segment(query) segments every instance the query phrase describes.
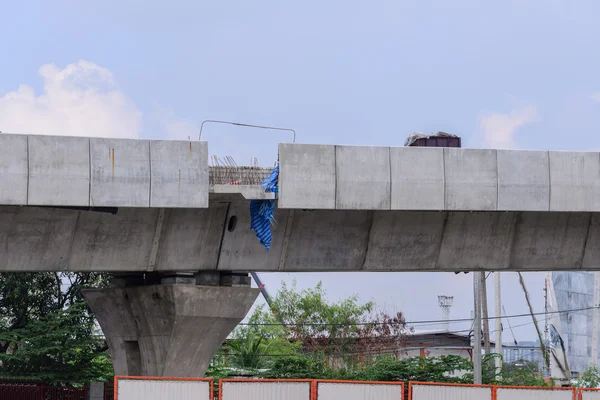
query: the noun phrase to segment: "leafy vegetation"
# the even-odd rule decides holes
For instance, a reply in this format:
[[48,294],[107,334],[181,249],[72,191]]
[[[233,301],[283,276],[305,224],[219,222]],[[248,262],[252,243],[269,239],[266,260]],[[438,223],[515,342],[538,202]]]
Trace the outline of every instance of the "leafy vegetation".
[[94,380],[109,380],[113,375],[112,364],[105,341],[95,336],[96,322],[93,315],[86,305],[81,294],[82,287],[100,287],[107,284],[106,275],[93,273],[80,274],[68,273],[1,273],[0,281],[0,377],[12,379],[31,379],[42,380],[51,384],[80,384]]
[[597,365],[591,365],[584,373],[579,376],[574,385],[581,388],[596,388],[600,387],[600,373]]

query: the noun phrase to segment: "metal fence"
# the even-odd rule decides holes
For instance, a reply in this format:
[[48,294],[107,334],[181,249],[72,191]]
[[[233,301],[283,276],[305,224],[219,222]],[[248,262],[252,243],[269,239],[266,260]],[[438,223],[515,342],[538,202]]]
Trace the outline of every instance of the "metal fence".
[[115,396],[114,400],[163,400],[167,399],[188,400],[213,400],[213,380],[205,378],[175,378],[153,377],[115,377]]
[[248,400],[278,400],[282,399],[289,400],[311,400],[311,394],[313,381],[309,380],[276,380],[240,379],[221,379],[219,386],[219,400],[237,400],[241,399]]
[[[407,387],[401,382],[340,381],[305,379],[301,380],[281,379],[221,379],[215,391],[212,379],[192,378],[115,377],[115,400],[161,400],[166,399],[189,400],[262,400],[403,400],[537,400],[600,400],[600,389],[581,389],[557,387],[523,387],[417,382],[409,382]],[[22,392],[11,397],[0,391],[0,400],[85,400],[85,390],[77,397],[46,397],[24,396]],[[105,385],[105,400],[111,400],[109,386]],[[25,386],[25,388],[34,390],[40,387]]]
[[317,381],[315,386],[317,391],[312,396],[318,400],[336,400],[340,399],[349,400],[402,400],[404,395],[404,385],[400,382],[379,382],[357,381],[333,381]]
[[600,400],[600,389],[580,389],[578,395],[578,400]]
[[5,400],[86,400],[86,388],[75,388],[53,387],[43,386],[21,385],[0,385],[0,399]]
[[428,400],[432,399],[441,400],[493,400],[493,386],[458,384],[430,383],[417,383],[411,382],[409,385],[409,399],[414,400]]

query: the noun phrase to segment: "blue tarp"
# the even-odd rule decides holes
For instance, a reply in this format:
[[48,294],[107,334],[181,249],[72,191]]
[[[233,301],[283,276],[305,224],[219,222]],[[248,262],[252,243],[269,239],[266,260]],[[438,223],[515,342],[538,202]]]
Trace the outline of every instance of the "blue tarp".
[[[260,242],[269,251],[272,239],[271,224],[274,220],[275,200],[252,200],[250,203],[251,229],[256,232],[256,235]],[[263,186],[266,192],[278,193],[278,182],[279,166],[277,165],[271,174],[267,177],[263,183]]]

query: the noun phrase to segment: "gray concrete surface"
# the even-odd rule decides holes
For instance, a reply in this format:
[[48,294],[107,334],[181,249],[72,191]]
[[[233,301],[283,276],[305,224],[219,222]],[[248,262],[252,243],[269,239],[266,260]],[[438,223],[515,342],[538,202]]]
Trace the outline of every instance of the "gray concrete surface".
[[350,146],[336,146],[336,153],[335,157],[336,165],[336,209],[365,210],[381,210],[390,209],[391,195],[390,154],[390,149],[386,147]]
[[37,136],[31,135],[28,140],[29,175],[28,180],[28,205],[43,205],[47,204],[85,206],[89,205],[90,175],[89,171],[90,159],[90,138],[68,137]]
[[543,210],[549,207],[550,197],[550,191],[549,156],[548,152],[530,151],[497,150],[498,184],[498,209],[512,211],[532,211]]
[[423,147],[391,147],[390,151],[391,185],[391,209],[398,210],[443,210],[445,206],[444,161],[444,153],[438,149]]
[[204,375],[214,354],[234,327],[243,319],[261,290],[247,287],[220,287],[177,284],[171,285],[166,284],[119,288],[93,289],[84,290],[83,295],[98,319],[109,346],[116,375],[127,376],[149,376],[196,377]]
[[0,158],[0,204],[10,205],[13,204],[27,204],[28,190],[28,137],[23,135],[8,135],[0,134],[0,148],[4,152]]
[[600,214],[581,212],[448,212],[425,211],[277,210],[271,250],[267,251],[259,242],[249,224],[249,200],[220,201],[211,203],[208,209],[191,209],[123,208],[116,214],[53,208],[6,206],[0,207],[0,271],[206,271],[403,271],[524,270],[538,271],[555,270],[600,269]]
[[[492,150],[449,148],[356,147],[312,145],[280,144],[280,208],[303,209],[401,210],[480,211],[521,211],[600,212],[600,152],[567,152]],[[326,149],[328,156],[332,151],[336,152],[335,169],[323,162]],[[385,155],[389,149],[390,173],[385,175]],[[327,186],[336,185],[335,196]],[[390,196],[387,200],[375,197],[375,193],[379,196]],[[385,191],[389,180],[391,191]]]
[[204,142],[159,141],[52,136],[0,134],[0,146],[6,153],[0,160],[0,205],[80,206],[111,207],[152,207],[207,208],[209,199],[208,164],[208,144]]
[[336,209],[336,150],[334,145],[327,145],[280,144],[279,149],[280,174],[279,181],[279,200],[278,207],[283,208],[333,209]]
[[279,146],[280,171],[278,196],[265,192],[261,185],[249,184],[233,185],[216,182],[209,183],[208,148],[207,142],[161,141],[1,134],[0,145],[8,150],[0,161],[0,205],[14,205],[175,208],[207,208],[210,201],[278,198],[278,207],[283,209],[350,210],[523,211],[581,212],[600,212],[600,152],[520,151],[440,148],[371,147],[294,144],[284,143]]
[[185,207],[204,208],[208,207],[208,195],[205,190],[197,190],[206,188],[208,183],[208,147],[201,143],[168,141],[150,141],[150,150],[151,192],[150,207]]

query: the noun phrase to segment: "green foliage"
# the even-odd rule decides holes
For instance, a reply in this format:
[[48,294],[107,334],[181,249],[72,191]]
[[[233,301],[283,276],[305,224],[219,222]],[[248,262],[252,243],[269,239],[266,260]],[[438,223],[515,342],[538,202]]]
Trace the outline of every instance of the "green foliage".
[[320,281],[316,287],[297,291],[295,281],[290,289],[283,281],[282,286],[273,302],[272,307],[273,312],[277,317],[291,325],[293,335],[300,339],[309,338],[315,339],[322,338],[334,339],[347,337],[350,332],[354,332],[359,328],[359,324],[366,322],[366,318],[374,308],[374,302],[360,304],[357,296],[352,296],[337,302],[331,303],[326,300],[326,293]]
[[112,363],[104,340],[94,336],[96,321],[83,300],[80,289],[87,286],[100,287],[107,284],[106,275],[90,273],[85,274],[63,273],[1,273],[0,279],[0,377],[12,379],[31,379],[42,380],[51,384],[79,384],[94,380],[109,380],[112,375]]
[[502,372],[498,374],[494,365],[495,357],[503,358],[499,355],[495,354],[491,354],[483,357],[482,366],[482,380],[484,384],[492,384],[514,386],[548,386],[548,384],[544,379],[538,364],[534,362],[526,360],[518,360],[513,363],[502,363]]
[[270,344],[275,342],[274,340],[268,343],[264,343],[263,338],[250,332],[243,338],[235,340],[230,340],[228,344],[233,353],[233,360],[238,367],[250,369],[259,369],[265,362],[265,358],[263,357],[267,352]]
[[600,373],[597,365],[592,364],[584,373],[579,376],[575,383],[575,386],[581,388],[595,388],[600,387]]
[[[248,320],[248,325],[243,325],[239,326],[232,332],[230,343],[241,342],[248,342],[250,337],[252,341],[261,340],[261,346],[259,350],[261,354],[265,354],[264,349],[268,348],[268,354],[273,355],[295,355],[301,346],[301,343],[289,340],[288,330],[283,326],[273,313],[264,309],[264,304],[255,308],[253,313]],[[236,351],[229,345],[230,354],[234,357],[233,362],[235,363]],[[269,362],[263,356],[263,362]]]
[[472,371],[472,364],[462,357],[453,355],[429,358],[418,357],[403,359],[395,359],[390,356],[380,356],[374,362],[367,365],[358,366],[354,365],[347,368],[335,369],[329,367],[324,355],[312,357],[297,357],[281,358],[275,362],[270,370],[261,375],[266,378],[292,378],[296,379],[309,378],[342,379],[378,381],[411,381],[444,382],[467,382],[468,378],[454,376],[455,371]]

